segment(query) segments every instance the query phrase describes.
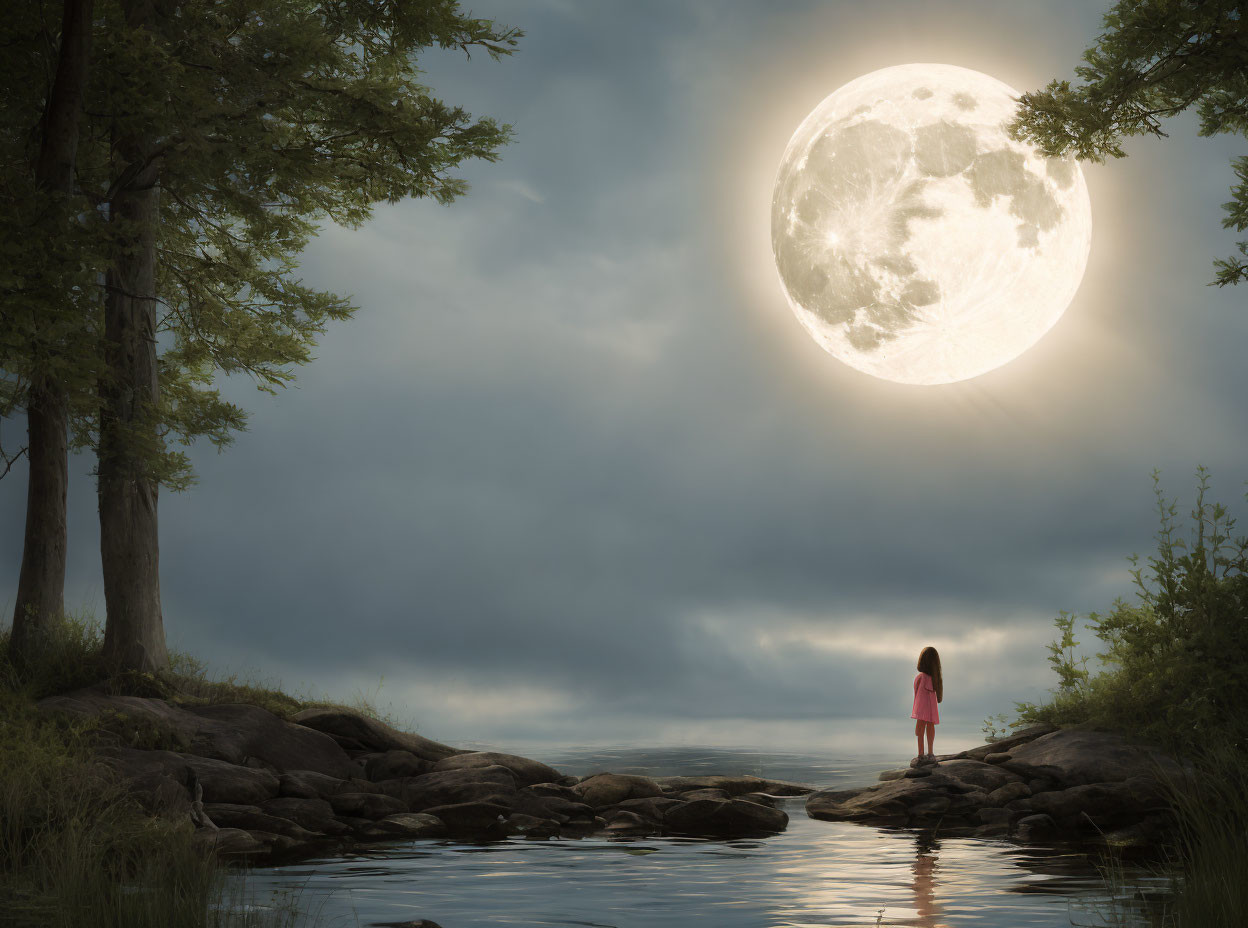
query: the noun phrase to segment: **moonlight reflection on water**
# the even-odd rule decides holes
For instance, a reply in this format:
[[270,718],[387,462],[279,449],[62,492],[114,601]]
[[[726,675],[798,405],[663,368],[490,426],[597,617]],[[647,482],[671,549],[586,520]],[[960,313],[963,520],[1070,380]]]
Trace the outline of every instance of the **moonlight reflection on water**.
[[[787,832],[767,839],[709,841],[681,838],[599,839],[540,841],[519,839],[477,844],[449,841],[410,841],[369,848],[366,853],[250,871],[245,880],[256,899],[284,888],[300,890],[301,908],[317,913],[316,926],[366,926],[429,918],[448,928],[486,928],[490,926],[610,926],[614,928],[788,928],[876,925],[882,908],[881,925],[923,928],[1067,928],[1073,923],[1098,925],[1096,908],[1105,902],[1104,884],[1085,855],[1013,845],[1003,841],[976,840],[811,820],[798,798],[786,804],[791,820]],[[870,782],[891,760],[687,749],[646,751],[624,750],[538,753],[538,758],[566,772],[583,774],[602,769],[663,775],[716,772],[747,773],[834,786]]]

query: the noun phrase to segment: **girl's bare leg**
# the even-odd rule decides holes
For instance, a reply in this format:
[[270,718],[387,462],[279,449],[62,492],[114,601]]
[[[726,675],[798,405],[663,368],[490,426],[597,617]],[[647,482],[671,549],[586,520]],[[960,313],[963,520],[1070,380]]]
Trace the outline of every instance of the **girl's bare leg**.
[[923,734],[926,723],[922,720],[916,720],[915,732],[917,739],[917,756],[923,756]]
[[934,723],[930,722],[926,722],[926,729],[928,749],[927,754],[933,754],[934,733],[935,729]]

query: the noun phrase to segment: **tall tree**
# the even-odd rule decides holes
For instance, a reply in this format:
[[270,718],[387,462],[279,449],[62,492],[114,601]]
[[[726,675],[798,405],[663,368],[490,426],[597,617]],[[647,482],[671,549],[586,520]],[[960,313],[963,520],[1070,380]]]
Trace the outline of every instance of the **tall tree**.
[[511,130],[440,102],[418,80],[417,55],[433,47],[509,55],[521,33],[463,14],[454,0],[323,0],[98,0],[96,65],[91,72],[78,174],[80,188],[106,222],[96,223],[103,281],[101,350],[79,352],[98,383],[97,415],[70,416],[74,443],[99,450],[98,483],[107,614],[105,651],[114,666],[157,671],[167,662],[160,603],[157,510],[158,486],[185,487],[192,478],[186,457],[168,444],[205,435],[221,446],[246,422],[243,411],[222,400],[211,384],[217,372],[248,372],[268,392],[290,380],[330,320],[348,318],[355,309],[346,298],[305,287],[295,274],[297,255],[324,217],[353,228],[367,219],[375,202],[425,196],[448,204],[467,189],[451,172],[465,158],[495,159]]
[[[74,286],[65,266],[79,264],[74,253],[75,237],[65,233],[77,224],[74,185],[80,120],[90,65],[93,0],[64,0],[59,35],[46,36],[55,49],[55,71],[39,114],[37,150],[24,157],[30,141],[7,134],[8,161],[19,173],[10,183],[20,187],[22,174],[33,181],[30,218],[33,229],[17,224],[14,230],[32,243],[45,239],[61,242],[34,260],[20,260],[28,285],[22,293],[7,292],[1,306],[10,310],[14,297],[24,303],[25,319],[1,310],[8,331],[1,343],[5,367],[20,374],[20,385],[14,385],[26,412],[29,473],[24,544],[12,627],[11,650],[19,665],[31,657],[50,624],[62,613],[67,550],[66,506],[68,482],[67,459],[69,400],[64,358],[66,328],[82,330],[77,302],[67,290]],[[4,84],[30,77],[30,57],[10,48]],[[17,33],[34,38],[36,21],[21,16],[31,10],[17,10],[9,21]],[[33,257],[24,249],[5,249],[10,260]],[[20,362],[9,349],[21,343]]]
[[[1082,57],[1088,64],[1074,68],[1083,85],[1074,88],[1067,80],[1052,80],[1044,89],[1023,94],[1010,134],[1035,144],[1049,157],[1073,152],[1079,159],[1101,162],[1126,155],[1120,144],[1124,136],[1147,135],[1166,137],[1161,120],[1196,106],[1202,137],[1226,132],[1248,136],[1248,24],[1244,18],[1248,5],[1244,0],[1120,0],[1103,18],[1104,31]],[[1224,205],[1223,227],[1241,232],[1248,228],[1248,156],[1239,156],[1231,162],[1238,182],[1231,187],[1232,199]],[[1211,285],[1224,286],[1248,279],[1248,241],[1237,242],[1238,256],[1215,260],[1216,276]]]

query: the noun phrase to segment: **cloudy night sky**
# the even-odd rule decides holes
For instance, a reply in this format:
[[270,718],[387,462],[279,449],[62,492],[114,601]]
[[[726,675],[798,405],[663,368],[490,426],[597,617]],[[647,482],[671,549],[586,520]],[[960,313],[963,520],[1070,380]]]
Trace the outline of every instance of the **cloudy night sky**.
[[[193,446],[197,486],[160,496],[162,592],[168,643],[228,672],[342,700],[362,692],[429,737],[518,749],[549,743],[912,750],[911,679],[923,644],[941,649],[946,689],[936,750],[978,742],[983,717],[1040,697],[1054,681],[1044,657],[1057,611],[1103,610],[1131,590],[1126,555],[1149,552],[1156,526],[1150,471],[1189,509],[1197,464],[1212,468],[1215,494],[1242,513],[1248,451],[1248,321],[1242,289],[1205,287],[1235,236],[1221,227],[1235,140],[1198,138],[1191,115],[1169,123],[1170,139],[1129,139],[1126,160],[1083,167],[1092,201],[1092,248],[1081,287],[1059,323],[1018,360],[970,381],[925,388],[859,374],[819,348],[790,311],[771,256],[770,201],[778,163],[795,128],[826,95],[865,72],[908,62],[942,62],[986,72],[1022,92],[1068,77],[1098,33],[1105,2],[616,2],[480,0],[472,11],[526,30],[516,55],[498,62],[439,50],[422,64],[441,98],[516,127],[498,163],[468,163],[469,195],[449,207],[416,200],[380,207],[358,231],[328,225],[303,256],[304,282],[354,298],[357,317],[331,328],[293,386],[272,398],[241,377],[225,382],[225,394],[251,411],[250,426],[225,453]],[[68,607],[104,613],[91,459],[72,460]],[[0,604],[11,613],[21,553],[26,471],[20,465],[0,485]],[[5,420],[4,440],[12,445],[25,423]]]

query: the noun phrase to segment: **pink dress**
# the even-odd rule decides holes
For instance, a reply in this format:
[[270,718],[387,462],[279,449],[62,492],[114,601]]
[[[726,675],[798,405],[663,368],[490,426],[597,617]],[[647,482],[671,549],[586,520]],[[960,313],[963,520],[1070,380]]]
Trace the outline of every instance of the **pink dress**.
[[932,722],[934,724],[939,723],[938,705],[933,680],[929,674],[920,671],[914,679],[914,689],[915,693],[911,718]]

